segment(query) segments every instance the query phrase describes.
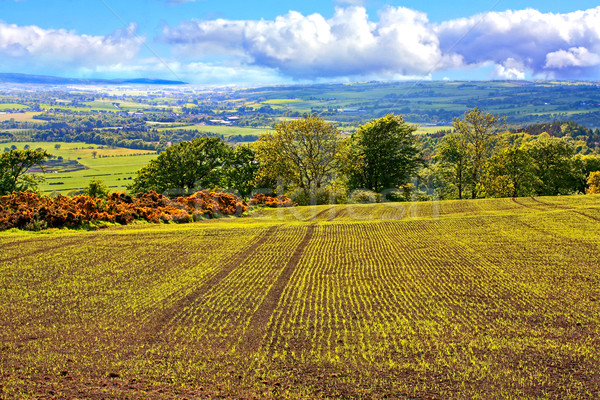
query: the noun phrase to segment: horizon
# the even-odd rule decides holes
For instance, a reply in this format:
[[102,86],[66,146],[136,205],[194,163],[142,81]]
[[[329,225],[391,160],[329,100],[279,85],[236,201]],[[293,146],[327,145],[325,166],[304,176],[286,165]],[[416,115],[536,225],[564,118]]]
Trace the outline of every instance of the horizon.
[[121,4],[111,0],[88,1],[58,0],[49,5],[43,0],[0,0],[3,9],[0,21],[0,72],[88,79],[154,79],[180,81],[209,86],[258,86],[327,83],[422,81],[594,81],[600,79],[600,6],[591,1],[572,1],[567,5],[558,1],[464,1],[459,8],[442,2],[336,0],[328,2],[308,1],[296,4],[267,1],[249,4],[236,0],[226,0],[218,4],[192,0],[135,0]]

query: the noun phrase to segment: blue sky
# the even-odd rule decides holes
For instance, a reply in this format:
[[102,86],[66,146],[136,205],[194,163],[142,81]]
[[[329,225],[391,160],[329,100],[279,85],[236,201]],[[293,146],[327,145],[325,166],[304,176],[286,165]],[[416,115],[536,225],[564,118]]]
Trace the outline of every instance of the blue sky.
[[595,1],[536,1],[488,0],[452,2],[440,1],[320,0],[291,1],[189,0],[0,0],[0,71],[85,77],[148,77],[183,80],[205,84],[262,84],[304,82],[417,79],[600,79],[600,8]]

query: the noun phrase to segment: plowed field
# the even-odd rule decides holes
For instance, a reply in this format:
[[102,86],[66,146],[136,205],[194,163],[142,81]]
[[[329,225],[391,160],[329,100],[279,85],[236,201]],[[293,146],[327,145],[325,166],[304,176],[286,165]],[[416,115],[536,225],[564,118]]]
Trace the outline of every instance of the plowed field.
[[0,399],[384,398],[444,399],[600,399],[600,196],[582,196],[394,204],[325,206],[260,211],[248,218],[215,220],[186,225],[143,225],[111,228],[92,232],[58,231],[42,234],[5,232],[0,235]]

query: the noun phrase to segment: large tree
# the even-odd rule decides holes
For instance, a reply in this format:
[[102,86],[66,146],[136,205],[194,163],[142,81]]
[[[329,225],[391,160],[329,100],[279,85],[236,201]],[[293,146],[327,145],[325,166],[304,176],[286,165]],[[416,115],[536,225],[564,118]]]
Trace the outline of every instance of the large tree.
[[463,194],[470,182],[469,161],[464,140],[457,135],[452,134],[445,137],[442,143],[441,143],[435,156],[437,163],[436,169],[437,175],[443,186],[446,190],[450,188],[455,191],[459,199],[463,199]]
[[575,162],[575,149],[571,140],[551,137],[547,134],[542,134],[535,140],[525,145],[524,148],[527,150],[534,162],[536,174],[539,179],[536,188],[536,192],[540,195],[553,196],[561,194],[567,194],[577,189],[580,178],[578,175],[583,172],[578,169]]
[[237,190],[241,196],[248,197],[254,188],[254,178],[260,166],[256,160],[256,155],[254,149],[249,145],[240,145],[230,151],[230,154],[227,163],[227,185],[229,188]]
[[173,195],[190,193],[197,190],[222,185],[225,181],[227,165],[231,150],[220,138],[208,137],[203,137],[189,141],[181,142],[168,148],[146,166],[139,170],[134,182],[128,189],[136,193],[152,190],[162,193],[166,192]]
[[482,179],[482,185],[485,195],[491,197],[520,197],[535,195],[535,187],[539,184],[539,180],[536,174],[534,162],[531,156],[526,150],[519,148],[507,148],[495,155],[487,162],[484,175]]
[[486,112],[476,107],[465,112],[464,119],[455,118],[454,123],[454,128],[456,133],[465,143],[470,165],[471,183],[471,197],[476,199],[479,184],[484,170],[484,165],[491,156],[493,152],[497,135],[504,126],[504,119]]
[[407,124],[401,116],[389,114],[384,117],[373,120],[359,128],[351,137],[349,149],[350,154],[349,183],[351,188],[364,188],[379,192],[383,190],[396,188],[409,182],[423,162],[414,134],[416,127]]
[[260,164],[260,170],[256,181],[272,185],[280,178],[290,184],[308,190],[321,187],[331,180],[336,171],[338,162],[338,154],[341,148],[341,139],[337,127],[316,116],[311,115],[301,119],[281,122],[275,125],[275,131],[262,135],[255,144],[256,156]]
[[43,169],[43,162],[51,155],[45,151],[27,149],[25,150],[12,150],[3,152],[0,156],[0,195],[10,194],[14,191],[21,191],[35,188],[37,184],[37,178],[26,173],[32,167],[37,166]]

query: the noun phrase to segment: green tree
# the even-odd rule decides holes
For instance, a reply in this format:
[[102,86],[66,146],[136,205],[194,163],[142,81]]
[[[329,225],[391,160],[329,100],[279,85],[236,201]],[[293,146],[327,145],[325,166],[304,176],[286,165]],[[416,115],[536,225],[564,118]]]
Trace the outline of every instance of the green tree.
[[104,185],[102,181],[98,179],[99,180],[91,180],[88,185],[84,190],[83,193],[91,197],[100,198],[106,199],[110,192],[108,188]]
[[538,179],[536,186],[536,191],[538,195],[552,196],[569,193],[577,188],[578,172],[574,160],[575,150],[571,141],[567,139],[557,138],[542,134],[535,140],[525,145],[524,147],[532,158],[535,164],[535,172]]
[[260,167],[258,162],[256,160],[256,155],[254,149],[248,145],[240,145],[230,151],[230,154],[228,158],[227,183],[229,187],[235,189],[244,197],[248,197],[254,188],[253,182],[254,182],[256,173]]
[[414,134],[417,128],[406,123],[402,117],[393,114],[389,114],[384,117],[372,121],[362,126],[352,135],[349,146],[350,158],[350,164],[348,170],[350,188],[364,188],[378,192],[387,189],[397,188],[409,182],[423,162]]
[[280,178],[284,179],[288,184],[295,185],[301,188],[310,190],[321,187],[332,179],[338,166],[338,155],[341,148],[341,139],[335,126],[316,116],[311,115],[301,119],[281,122],[275,125],[275,131],[262,135],[254,145],[256,150],[256,157],[260,164],[260,168],[257,177],[257,182],[267,183],[273,185]]
[[535,187],[539,181],[536,175],[535,166],[532,157],[526,150],[519,148],[509,148],[503,150],[488,160],[482,180],[483,191],[487,197],[520,197],[535,195]]
[[457,197],[462,200],[464,191],[467,188],[470,181],[469,162],[465,143],[460,136],[453,134],[445,137],[442,143],[441,143],[435,156],[437,162],[437,166],[436,170],[438,179],[444,185],[456,190]]
[[55,149],[58,150],[61,148],[61,144],[60,143],[56,143],[54,146]]
[[168,148],[146,166],[139,170],[133,183],[129,188],[132,192],[137,193],[153,190],[160,193],[169,192],[173,194],[180,194],[191,193],[202,188],[208,188],[223,185],[225,177],[225,172],[230,152],[230,148],[219,138],[209,137],[204,137],[182,142]]
[[485,164],[492,155],[496,141],[496,136],[500,132],[504,125],[504,119],[498,117],[476,107],[465,112],[464,119],[455,118],[454,123],[455,132],[459,135],[466,145],[466,151],[469,159],[471,179],[471,197],[476,199],[481,177],[484,171]]
[[9,194],[15,191],[23,191],[29,189],[35,189],[40,178],[26,174],[29,169],[36,166],[43,170],[43,162],[51,155],[44,151],[40,151],[28,149],[26,150],[13,150],[0,154],[0,195],[4,195]]

